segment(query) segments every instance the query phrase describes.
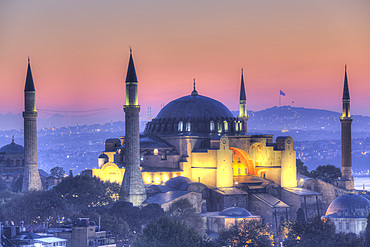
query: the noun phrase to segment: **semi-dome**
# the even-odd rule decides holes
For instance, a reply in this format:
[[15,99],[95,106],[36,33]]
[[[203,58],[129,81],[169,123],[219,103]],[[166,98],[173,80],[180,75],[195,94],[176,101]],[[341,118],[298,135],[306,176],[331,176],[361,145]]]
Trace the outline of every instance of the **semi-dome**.
[[0,148],[0,153],[15,154],[24,154],[24,147],[20,145],[14,143],[14,141],[11,141],[13,142]]
[[329,206],[326,212],[326,216],[332,217],[335,218],[348,218],[363,217],[367,217],[370,212],[370,201],[368,200],[364,197],[354,194],[345,194],[335,199]]
[[177,176],[177,177],[169,179],[165,184],[168,187],[173,190],[184,190],[192,183],[190,179],[186,177],[181,176]]
[[237,207],[229,207],[220,212],[219,215],[223,216],[234,217],[248,217],[253,215],[247,210],[243,208]]
[[208,97],[200,95],[194,90],[191,95],[185,96],[172,101],[165,106],[159,113],[156,118],[147,124],[145,131],[148,134],[165,134],[188,135],[208,135],[214,133],[222,134],[227,132],[236,133],[241,132],[242,120],[235,117],[225,105],[218,101]]

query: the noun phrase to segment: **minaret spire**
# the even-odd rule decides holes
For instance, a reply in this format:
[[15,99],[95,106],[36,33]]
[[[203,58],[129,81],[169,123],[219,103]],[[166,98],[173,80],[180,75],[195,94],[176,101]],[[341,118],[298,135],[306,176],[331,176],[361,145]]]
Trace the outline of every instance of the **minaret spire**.
[[26,79],[25,87],[24,91],[35,91],[35,89],[33,79],[30,63],[30,59],[28,56],[28,63]]
[[24,95],[25,103],[25,111],[23,112],[24,124],[24,145],[25,165],[23,177],[22,188],[22,192],[27,192],[33,190],[42,190],[42,185],[37,165],[37,124],[36,126],[37,113],[35,101],[35,89],[31,69],[29,56],[28,58],[28,64],[26,80],[25,85]]
[[347,65],[345,65],[345,70],[343,91],[342,106],[343,106],[342,111],[342,116],[340,117],[341,125],[341,131],[342,161],[342,176],[339,181],[339,185],[349,190],[354,190],[354,182],[352,174],[352,158],[351,135],[351,124],[353,120],[350,114],[350,101],[349,88],[347,74]]
[[196,92],[196,88],[195,77],[193,80],[193,90],[191,94],[193,96],[197,96],[198,94],[197,90]]
[[246,97],[244,81],[243,68],[241,70],[241,79],[240,94],[239,103],[240,107],[239,110],[239,114],[238,119],[239,117],[239,122],[238,127],[240,132],[242,132],[246,133],[247,131],[247,121],[249,117],[247,114]]
[[349,90],[348,86],[347,71],[347,65],[345,65],[345,74],[344,81],[343,96],[342,100],[350,100]]
[[140,168],[140,144],[139,121],[140,104],[138,104],[138,83],[132,54],[132,50],[130,46],[130,55],[125,84],[126,84],[126,105],[124,105],[125,119],[125,172],[122,184],[123,189],[126,195],[123,200],[133,203],[134,206],[139,206],[146,198],[146,192]]

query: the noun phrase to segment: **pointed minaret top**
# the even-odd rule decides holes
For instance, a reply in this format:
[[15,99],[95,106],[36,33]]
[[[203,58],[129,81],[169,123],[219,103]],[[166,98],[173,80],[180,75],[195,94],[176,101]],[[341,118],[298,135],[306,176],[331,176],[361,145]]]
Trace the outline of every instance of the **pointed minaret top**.
[[130,56],[128,68],[127,73],[126,79],[126,83],[131,82],[138,82],[136,74],[136,72],[134,64],[132,54],[132,50],[130,46]]
[[240,100],[246,100],[246,96],[244,82],[243,69],[242,67],[241,74],[241,81],[240,96]]
[[12,135],[12,144],[16,143],[14,141],[14,135]]
[[343,96],[343,100],[350,100],[349,89],[348,85],[347,72],[347,65],[345,65],[345,76],[344,81]]
[[195,83],[195,77],[193,80],[194,84],[193,82],[193,90],[191,94],[193,96],[197,96],[198,94],[197,90],[196,92]]
[[32,74],[30,64],[30,59],[28,56],[28,63],[27,74],[26,78],[25,87],[24,91],[35,91],[35,90]]

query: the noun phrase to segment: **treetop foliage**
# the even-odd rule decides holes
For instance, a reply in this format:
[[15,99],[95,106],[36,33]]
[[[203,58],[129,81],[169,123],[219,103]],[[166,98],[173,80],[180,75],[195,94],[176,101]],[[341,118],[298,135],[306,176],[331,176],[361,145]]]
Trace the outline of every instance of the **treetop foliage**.
[[163,217],[154,222],[150,223],[143,229],[143,233],[139,236],[137,240],[133,246],[136,247],[177,247],[183,246],[190,247],[196,247],[200,246],[202,240],[200,235],[192,228],[187,227],[185,223],[178,220],[169,219],[168,217]]
[[220,246],[245,247],[243,246],[260,247],[268,247],[274,245],[273,235],[271,230],[269,226],[265,223],[258,221],[254,220],[250,221],[242,220],[237,225],[233,225],[229,228],[219,233],[218,238],[218,242]]

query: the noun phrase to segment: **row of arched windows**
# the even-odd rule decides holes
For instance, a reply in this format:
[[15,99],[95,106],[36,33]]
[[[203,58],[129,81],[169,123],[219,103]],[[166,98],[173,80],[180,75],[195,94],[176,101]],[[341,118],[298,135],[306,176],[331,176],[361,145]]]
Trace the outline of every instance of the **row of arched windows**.
[[146,127],[146,132],[153,132],[174,131],[182,132],[199,131],[205,131],[216,132],[216,131],[220,133],[225,132],[242,132],[242,121],[237,120],[231,121],[218,121],[216,122],[212,120],[208,123],[208,127],[206,122],[198,122],[194,124],[190,122],[179,121],[178,123],[162,123],[158,122],[158,123],[153,122],[149,123]]

